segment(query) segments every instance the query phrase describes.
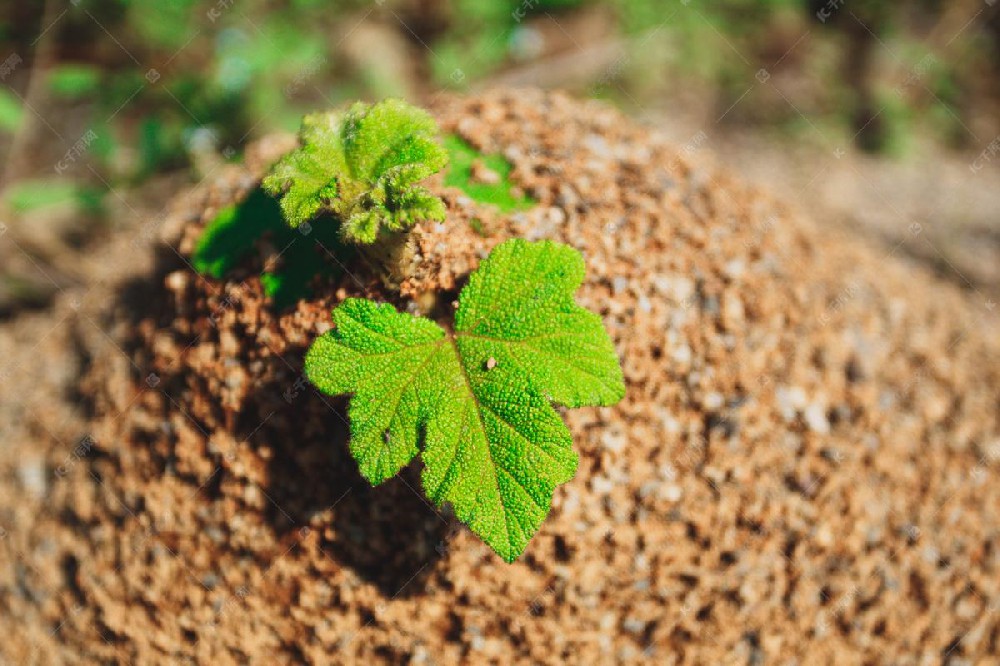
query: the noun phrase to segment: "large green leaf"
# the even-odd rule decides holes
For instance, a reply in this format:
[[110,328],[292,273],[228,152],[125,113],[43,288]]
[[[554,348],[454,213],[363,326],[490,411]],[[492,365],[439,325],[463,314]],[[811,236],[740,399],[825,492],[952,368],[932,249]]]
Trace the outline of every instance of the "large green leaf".
[[461,294],[453,334],[434,323],[363,299],[347,299],[332,312],[336,328],[316,340],[306,358],[306,375],[326,394],[353,394],[349,410],[352,452],[364,476],[376,485],[390,478],[421,452],[425,493],[436,503],[450,502],[457,516],[508,562],[518,558],[548,513],[555,487],[572,479],[578,463],[571,436],[551,402],[571,406],[615,404],[625,394],[622,374],[611,342],[598,317],[577,305],[572,298],[585,273],[582,257],[570,247],[547,241],[536,244],[516,239],[498,246],[476,271]]

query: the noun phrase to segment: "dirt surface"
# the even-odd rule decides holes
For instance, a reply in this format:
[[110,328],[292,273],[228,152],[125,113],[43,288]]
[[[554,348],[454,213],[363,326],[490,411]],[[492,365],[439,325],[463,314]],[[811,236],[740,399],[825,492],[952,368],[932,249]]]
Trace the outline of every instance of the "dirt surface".
[[[976,153],[949,151],[917,136],[905,157],[873,157],[838,144],[835,135],[816,129],[794,139],[736,126],[704,123],[711,111],[684,114],[647,111],[640,116],[662,130],[684,150],[708,162],[717,162],[806,212],[817,226],[834,228],[884,244],[887,254],[927,266],[940,277],[983,297],[997,294],[1000,287],[1000,237],[996,213],[1000,205],[1000,170]],[[987,143],[981,137],[976,145]]]
[[[391,295],[363,262],[292,311],[276,314],[262,296],[258,273],[281,249],[266,247],[225,282],[203,281],[186,264],[198,231],[217,209],[253,187],[264,163],[288,147],[287,137],[264,141],[243,168],[227,167],[98,259],[121,262],[121,279],[59,295],[52,315],[28,315],[18,339],[0,338],[6,364],[0,478],[0,612],[15,631],[0,643],[0,654],[13,663],[521,663],[986,663],[1000,648],[1000,483],[1000,344],[993,305],[830,228],[820,229],[760,192],[683,157],[671,143],[602,106],[533,91],[441,100],[434,110],[442,125],[486,151],[501,150],[516,165],[511,178],[540,202],[531,210],[503,217],[432,181],[450,206],[447,225],[423,225],[413,232],[413,279]],[[512,235],[562,240],[585,253],[589,272],[578,301],[601,315],[623,361],[628,394],[616,408],[570,410],[566,416],[582,459],[576,479],[557,490],[552,513],[519,561],[508,566],[447,514],[426,505],[415,468],[373,491],[346,452],[345,402],[316,394],[301,379],[302,355],[339,299],[359,293],[409,307],[422,294],[454,290],[492,245]]]

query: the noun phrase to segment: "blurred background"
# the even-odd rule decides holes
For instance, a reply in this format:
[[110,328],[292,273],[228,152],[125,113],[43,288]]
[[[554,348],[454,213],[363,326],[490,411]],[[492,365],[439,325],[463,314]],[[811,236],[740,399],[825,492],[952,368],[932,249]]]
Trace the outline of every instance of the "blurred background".
[[89,250],[115,233],[138,232],[184,184],[196,183],[225,161],[238,160],[246,144],[270,132],[296,129],[302,113],[354,100],[401,96],[419,102],[437,95],[500,86],[540,86],[605,100],[673,139],[682,153],[730,170],[790,200],[823,224],[860,234],[980,295],[994,293],[1000,278],[1000,12],[999,0],[922,0],[905,3],[851,0],[732,0],[723,3],[690,0],[173,0],[159,4],[126,0],[40,0],[3,4],[0,16],[0,317],[44,306],[64,287],[92,280],[102,267],[87,264]]

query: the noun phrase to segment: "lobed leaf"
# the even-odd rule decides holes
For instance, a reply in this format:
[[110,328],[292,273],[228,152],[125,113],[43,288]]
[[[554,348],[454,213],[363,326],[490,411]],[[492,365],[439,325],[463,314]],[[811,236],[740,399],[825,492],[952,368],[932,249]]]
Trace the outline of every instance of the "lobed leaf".
[[[486,154],[481,153],[459,136],[451,134],[444,137],[443,143],[449,155],[449,164],[444,180],[444,186],[459,188],[475,201],[496,206],[502,212],[510,212],[531,207],[534,201],[526,195],[515,196],[510,178],[512,166],[503,155],[498,153]],[[473,178],[473,165],[478,161],[498,176],[497,182],[484,182]]]
[[337,197],[338,189],[338,175],[346,172],[346,163],[339,131],[340,115],[333,113],[306,115],[300,134],[301,147],[279,160],[262,182],[263,187],[271,196],[281,196],[281,209],[288,224],[295,227],[314,218]]
[[373,243],[382,230],[393,231],[405,229],[420,219],[444,220],[444,204],[418,183],[447,165],[448,154],[437,142],[437,126],[429,114],[400,100],[391,99],[372,105],[357,102],[345,113],[330,113],[307,116],[300,132],[300,147],[278,162],[262,183],[273,196],[281,196],[282,210],[289,224],[296,226],[313,218],[323,211],[330,211],[341,220],[341,233],[346,240],[357,243]]
[[457,516],[508,562],[518,558],[547,515],[556,486],[573,478],[578,462],[570,434],[551,402],[570,406],[615,404],[624,394],[623,377],[612,345],[597,316],[576,305],[572,297],[582,281],[584,268],[580,254],[564,244],[511,240],[497,247],[474,274],[460,296],[454,334],[448,335],[438,324],[362,299],[348,299],[332,312],[336,328],[315,341],[306,358],[306,374],[316,386],[328,394],[352,393],[349,411],[352,451],[364,476],[376,485],[393,475],[420,453],[424,464],[422,479],[425,492],[436,504],[451,502]]

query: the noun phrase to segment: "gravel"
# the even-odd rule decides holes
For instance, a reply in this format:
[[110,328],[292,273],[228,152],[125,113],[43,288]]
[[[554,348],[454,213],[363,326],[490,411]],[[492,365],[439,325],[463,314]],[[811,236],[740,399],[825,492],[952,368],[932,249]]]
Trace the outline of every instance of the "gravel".
[[[220,283],[193,276],[183,263],[207,218],[252,187],[264,164],[288,148],[287,138],[269,139],[250,152],[247,169],[232,167],[205,185],[178,197],[163,230],[180,254],[164,248],[126,284],[109,284],[73,314],[54,339],[79,354],[75,417],[54,392],[44,409],[20,414],[27,436],[9,439],[0,459],[0,615],[17,629],[0,644],[0,655],[15,663],[133,662],[496,663],[910,663],[990,660],[1000,639],[1000,487],[996,462],[1000,360],[996,314],[947,283],[792,214],[779,202],[723,173],[691,163],[661,137],[601,105],[526,90],[435,102],[442,125],[484,150],[515,156],[512,179],[540,203],[522,214],[503,216],[431,181],[449,205],[448,225],[420,225],[412,234],[410,273],[392,293],[362,266],[291,311],[276,314],[261,293],[258,256]],[[552,513],[519,561],[507,566],[449,515],[425,504],[416,468],[374,490],[366,486],[347,452],[343,402],[318,395],[301,382],[302,355],[341,298],[363,294],[405,307],[425,295],[455,289],[492,246],[512,235],[541,235],[579,247],[589,267],[578,301],[601,315],[623,361],[628,393],[617,407],[572,410],[565,415],[582,459],[576,478],[557,492]],[[73,425],[95,435],[92,453],[66,464]],[[40,486],[27,452],[42,458],[44,497],[19,488]],[[469,227],[475,217],[492,233],[484,238]]]

